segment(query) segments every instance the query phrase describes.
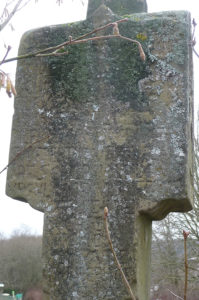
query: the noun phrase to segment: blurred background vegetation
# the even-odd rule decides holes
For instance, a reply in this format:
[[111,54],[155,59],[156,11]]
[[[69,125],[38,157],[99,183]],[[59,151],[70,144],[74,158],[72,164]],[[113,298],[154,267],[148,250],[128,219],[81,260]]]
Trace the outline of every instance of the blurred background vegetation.
[[0,234],[0,282],[4,284],[4,292],[11,293],[14,289],[15,293],[22,292],[31,287],[37,287],[41,286],[42,274],[42,236],[38,236],[34,235],[30,232],[28,228],[24,227],[19,230],[14,231],[12,235],[8,238],[7,238]]

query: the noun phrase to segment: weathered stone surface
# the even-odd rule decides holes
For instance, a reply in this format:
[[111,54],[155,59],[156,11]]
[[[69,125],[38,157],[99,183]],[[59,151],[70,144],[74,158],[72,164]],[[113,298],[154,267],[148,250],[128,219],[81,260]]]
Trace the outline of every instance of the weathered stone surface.
[[105,5],[111,9],[114,13],[120,16],[128,14],[136,13],[147,12],[147,5],[146,0],[89,0],[88,3],[88,10],[87,15],[88,17],[92,15],[95,10],[101,5]]
[[[111,255],[105,236],[103,221],[103,207],[108,206],[110,213],[110,227],[114,245],[120,261],[139,300],[148,300],[150,257],[151,221],[163,218],[170,211],[186,211],[191,209],[192,192],[192,73],[190,42],[190,18],[188,12],[168,12],[152,14],[136,14],[129,17],[128,22],[119,24],[121,35],[139,39],[142,43],[147,56],[145,64],[140,60],[137,45],[118,39],[88,43],[68,47],[68,56],[30,59],[18,62],[16,87],[18,92],[15,103],[10,158],[37,139],[50,135],[49,139],[35,145],[11,165],[8,171],[7,192],[9,196],[29,203],[33,207],[45,213],[44,230],[44,285],[45,299],[75,299],[88,300],[129,299]],[[91,30],[101,24],[94,17],[86,21],[79,23],[42,28],[25,34],[21,42],[20,54],[60,43],[67,39],[69,35],[76,37]],[[107,20],[116,21],[115,15],[109,14]]]

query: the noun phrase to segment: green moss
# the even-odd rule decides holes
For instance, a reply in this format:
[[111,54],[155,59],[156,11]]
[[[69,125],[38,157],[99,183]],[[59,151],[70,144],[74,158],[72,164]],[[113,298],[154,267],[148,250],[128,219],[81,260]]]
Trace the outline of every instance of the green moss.
[[[50,75],[52,79],[52,93],[61,97],[67,100],[79,102],[81,103],[91,101],[104,90],[106,94],[120,101],[129,101],[136,110],[140,110],[141,104],[143,100],[143,95],[139,92],[138,85],[138,81],[147,76],[146,65],[140,60],[139,51],[137,45],[132,43],[127,42],[120,39],[112,39],[107,41],[93,42],[88,42],[83,44],[73,45],[67,47],[68,54],[60,57],[50,57],[46,60],[49,65]],[[88,22],[81,24],[75,23],[69,30],[64,33],[62,28],[56,38],[58,44],[62,42],[71,34],[74,38],[92,30],[92,24]],[[126,25],[125,32],[136,31],[132,24]],[[111,91],[105,87],[115,87]],[[144,34],[139,37],[145,38]],[[132,34],[131,38],[136,38]]]
[[[69,46],[63,50],[68,52],[68,54],[63,56],[57,57],[51,57],[47,58],[47,63],[49,66],[50,76],[52,79],[52,94],[62,96],[65,100],[80,101],[82,102],[87,100],[89,91],[92,91],[92,71],[89,66],[90,66],[92,62],[93,52],[93,48],[90,43],[81,44]],[[85,30],[82,22],[81,24],[75,23],[76,24],[71,24],[65,33],[66,36],[72,35],[74,39],[82,34],[93,30],[87,25]],[[53,38],[58,41],[56,43],[61,43],[67,38],[63,36],[63,28],[60,32],[56,32],[57,36]]]
[[146,64],[142,62],[140,58],[138,49],[137,45],[132,43],[126,42],[119,40],[114,40],[109,43],[110,71],[110,83],[115,87],[114,92],[114,97],[121,101],[129,101],[132,107],[136,110],[140,110],[141,104],[143,100],[143,96],[140,92],[138,87],[138,83],[140,79],[145,78],[147,75]]
[[80,44],[69,48],[69,54],[60,58],[50,58],[50,67],[52,78],[52,90],[54,95],[59,94],[63,96],[69,100],[82,102],[87,101],[89,92],[93,93],[92,92],[92,75],[89,66],[92,62],[92,56],[91,54],[92,50],[89,44]]

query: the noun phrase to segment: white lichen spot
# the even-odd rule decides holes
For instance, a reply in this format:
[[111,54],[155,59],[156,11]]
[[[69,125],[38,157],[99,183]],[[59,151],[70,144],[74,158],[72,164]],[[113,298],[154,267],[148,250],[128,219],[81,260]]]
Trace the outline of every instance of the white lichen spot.
[[95,118],[95,112],[93,112],[92,115],[91,119],[92,119],[93,122]]
[[47,118],[48,117],[52,117],[54,115],[49,111],[47,112],[46,113]]
[[99,106],[97,105],[93,105],[93,109],[96,113],[99,109]]
[[59,285],[59,281],[56,281],[56,285]]
[[152,155],[160,155],[160,151],[161,152],[159,148],[153,148],[151,152]]
[[79,153],[75,150],[74,149],[72,155],[73,153],[73,157],[78,158],[79,157]]
[[98,151],[104,150],[103,149],[104,146],[103,145],[98,145]]
[[86,152],[84,156],[86,157],[84,158],[91,159],[92,157],[90,153],[91,152]]
[[80,231],[80,237],[84,237],[85,235],[83,231]]
[[166,135],[164,133],[158,137],[157,138],[158,141],[162,141],[166,140]]
[[54,258],[56,260],[58,260],[59,256],[57,255],[55,255]]
[[42,114],[44,111],[44,109],[38,109],[39,114]]
[[53,207],[53,205],[51,205],[47,207],[46,210],[48,212],[52,211]]
[[85,179],[88,180],[91,178],[90,172],[89,174],[88,172],[85,176]]
[[70,216],[72,213],[72,209],[70,208],[69,209],[68,207],[67,212]]
[[74,297],[78,297],[78,293],[75,291],[73,292],[72,293],[73,298]]
[[68,261],[66,259],[64,262],[64,266],[67,267],[68,265]]
[[178,148],[175,149],[175,154],[179,156],[180,157],[185,157],[185,154],[182,149]]
[[126,175],[126,179],[128,182],[132,182],[132,177],[130,175]]
[[106,138],[104,136],[100,136],[99,139],[101,141],[102,141]]
[[[157,116],[151,121],[156,125],[160,122],[161,118],[160,116]],[[158,132],[158,129],[157,130]]]
[[67,113],[61,113],[60,116],[62,118],[66,118],[70,115]]

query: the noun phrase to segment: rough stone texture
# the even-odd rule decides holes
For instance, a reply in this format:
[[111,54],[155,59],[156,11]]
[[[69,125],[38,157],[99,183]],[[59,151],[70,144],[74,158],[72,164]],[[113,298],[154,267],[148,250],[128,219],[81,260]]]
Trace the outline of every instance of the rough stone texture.
[[128,14],[136,13],[147,12],[147,5],[146,0],[89,0],[88,3],[88,10],[87,15],[88,17],[92,15],[95,10],[101,5],[105,5],[111,9],[114,13],[120,16]]
[[[113,243],[125,273],[139,300],[149,299],[149,285],[151,221],[161,219],[170,211],[187,211],[191,209],[192,195],[192,71],[190,41],[190,16],[186,11],[149,14],[136,14],[129,16],[128,22],[119,24],[121,35],[139,39],[142,43],[147,56],[146,63],[141,62],[136,45],[117,38],[107,41],[92,42],[68,47],[68,55],[60,57],[34,58],[18,62],[16,87],[18,92],[15,102],[10,158],[37,139],[50,135],[49,139],[35,145],[11,165],[8,171],[7,193],[10,197],[27,202],[33,207],[45,213],[43,246],[44,266],[44,299],[68,299],[95,300],[129,299],[112,257],[105,236],[103,220],[103,207],[108,206],[110,213],[110,226]],[[43,28],[26,33],[21,41],[20,54],[60,43],[67,39],[69,35],[76,37],[102,24],[118,19],[102,5],[101,9],[106,17],[99,19],[100,13],[84,22]]]

